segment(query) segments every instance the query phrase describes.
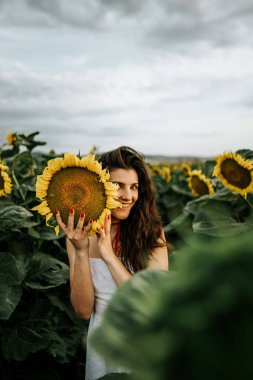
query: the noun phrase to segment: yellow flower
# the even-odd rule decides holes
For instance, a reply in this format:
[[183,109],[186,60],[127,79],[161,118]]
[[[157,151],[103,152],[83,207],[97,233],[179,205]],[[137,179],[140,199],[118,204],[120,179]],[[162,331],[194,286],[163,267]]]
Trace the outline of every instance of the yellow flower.
[[[88,223],[90,219],[93,219],[92,229],[90,235],[95,233],[104,225],[107,215],[111,214],[111,209],[121,207],[121,203],[115,200],[117,193],[118,186],[109,181],[110,174],[106,169],[102,170],[101,164],[95,160],[95,156],[91,154],[80,159],[70,153],[65,153],[63,158],[56,158],[48,161],[47,165],[42,174],[37,177],[36,188],[36,195],[42,202],[31,210],[37,210],[41,215],[45,216],[47,225],[56,210],[59,210],[64,223],[67,224],[70,207],[75,209],[75,224],[77,223],[81,212],[85,212],[85,221]],[[59,230],[56,226],[56,234]]]
[[171,179],[171,176],[170,167],[167,165],[162,168],[162,173],[166,181],[167,182],[169,183]]
[[6,135],[6,140],[8,141],[9,145],[13,145],[13,143],[16,139],[16,134],[13,134],[9,132],[7,132]]
[[190,172],[191,172],[191,166],[187,163],[182,163],[180,167],[185,176],[188,177]]
[[217,161],[213,171],[213,176],[220,178],[224,186],[229,188],[229,189],[238,193],[245,197],[246,197],[248,193],[253,191],[253,162],[249,160],[245,159],[238,154],[234,153],[226,152],[219,156],[216,161]]
[[189,173],[189,186],[193,194],[197,196],[209,195],[215,193],[214,188],[210,180],[203,174],[202,174],[201,170],[194,170]]
[[172,166],[172,170],[175,171],[177,171],[179,166],[177,165],[179,164],[173,164]]
[[159,166],[153,165],[152,168],[152,174],[155,175],[162,175],[162,173],[163,175],[162,170]]
[[9,169],[8,166],[7,166],[0,162],[0,197],[6,196],[11,193],[11,186],[12,188],[11,180],[7,172],[5,172]]

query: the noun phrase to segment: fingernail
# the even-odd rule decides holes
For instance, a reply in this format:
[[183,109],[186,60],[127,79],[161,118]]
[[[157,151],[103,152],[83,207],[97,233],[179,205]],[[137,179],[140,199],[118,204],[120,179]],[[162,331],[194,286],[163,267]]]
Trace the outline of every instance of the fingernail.
[[90,219],[89,222],[91,225],[93,223],[93,219]]
[[56,209],[55,212],[56,216],[57,215],[59,214],[59,210]]
[[108,222],[110,219],[110,215],[108,215],[107,218]]
[[74,208],[70,208],[70,213],[73,214],[74,212]]
[[83,218],[85,215],[86,214],[82,212],[81,214],[81,218]]

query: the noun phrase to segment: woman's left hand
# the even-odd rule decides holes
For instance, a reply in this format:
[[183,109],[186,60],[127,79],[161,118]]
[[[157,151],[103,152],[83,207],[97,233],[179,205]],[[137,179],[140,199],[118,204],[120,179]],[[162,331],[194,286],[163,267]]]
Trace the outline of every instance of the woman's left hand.
[[109,214],[106,218],[106,220],[104,228],[101,228],[97,234],[98,242],[98,248],[102,259],[107,263],[109,263],[111,259],[115,258],[115,255],[113,251],[111,240],[111,236],[110,232],[111,228],[111,217]]

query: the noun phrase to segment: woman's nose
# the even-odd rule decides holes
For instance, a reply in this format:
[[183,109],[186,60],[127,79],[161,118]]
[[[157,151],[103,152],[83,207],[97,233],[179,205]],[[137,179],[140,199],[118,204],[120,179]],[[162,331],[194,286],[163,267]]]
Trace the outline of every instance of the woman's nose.
[[125,199],[125,200],[129,199],[129,201],[132,197],[130,188],[125,188],[123,189],[122,190],[121,197]]

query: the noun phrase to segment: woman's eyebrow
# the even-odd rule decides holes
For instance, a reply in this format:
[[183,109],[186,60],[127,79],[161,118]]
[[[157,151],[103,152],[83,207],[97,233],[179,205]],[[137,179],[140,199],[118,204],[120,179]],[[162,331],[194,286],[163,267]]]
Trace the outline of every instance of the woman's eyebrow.
[[[118,181],[114,180],[116,181],[111,181],[112,183],[116,183],[121,185],[125,185],[125,183],[123,182]],[[131,186],[134,185],[139,185],[138,181],[137,183],[132,183]]]

